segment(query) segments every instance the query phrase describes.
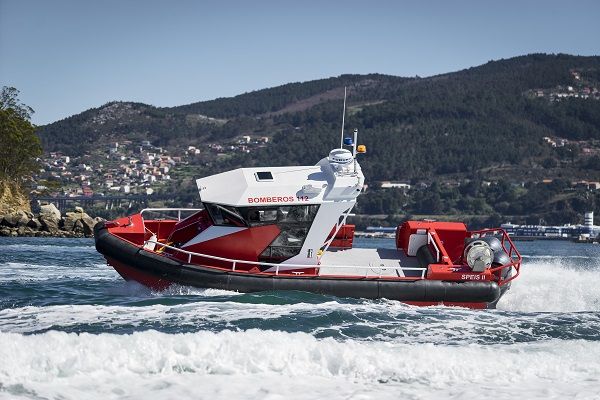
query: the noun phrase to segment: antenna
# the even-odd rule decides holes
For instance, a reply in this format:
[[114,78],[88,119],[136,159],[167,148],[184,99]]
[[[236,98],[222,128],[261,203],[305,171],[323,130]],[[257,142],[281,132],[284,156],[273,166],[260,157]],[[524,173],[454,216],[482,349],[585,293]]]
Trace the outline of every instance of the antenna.
[[340,148],[343,148],[344,142],[343,144],[344,136],[344,128],[345,120],[346,106],[347,88],[348,87],[344,86],[344,94],[343,111],[342,122],[341,135]]
[[359,129],[355,128],[353,134],[354,132],[353,147],[353,156],[356,160],[357,148],[357,142],[358,130]]
[[356,174],[357,170],[357,146],[357,142],[358,130],[356,127],[354,130],[354,138],[353,149],[354,167],[354,171]]

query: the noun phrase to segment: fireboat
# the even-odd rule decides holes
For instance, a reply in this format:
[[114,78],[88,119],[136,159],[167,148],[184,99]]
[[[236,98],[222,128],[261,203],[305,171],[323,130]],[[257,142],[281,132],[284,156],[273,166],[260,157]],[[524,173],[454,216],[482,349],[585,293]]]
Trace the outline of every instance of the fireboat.
[[507,233],[500,228],[469,231],[463,222],[407,221],[396,227],[394,248],[353,248],[354,227],[347,220],[366,182],[357,157],[366,151],[365,145],[357,145],[357,130],[352,137],[343,137],[339,148],[334,149],[315,165],[278,167],[240,168],[195,180],[203,208],[147,208],[136,214],[97,224],[94,231],[96,248],[124,279],[136,281],[155,290],[162,290],[173,284],[247,292],[291,290],[346,297],[373,299],[385,298],[419,306],[444,305],[481,309],[494,308],[520,272],[522,258]]

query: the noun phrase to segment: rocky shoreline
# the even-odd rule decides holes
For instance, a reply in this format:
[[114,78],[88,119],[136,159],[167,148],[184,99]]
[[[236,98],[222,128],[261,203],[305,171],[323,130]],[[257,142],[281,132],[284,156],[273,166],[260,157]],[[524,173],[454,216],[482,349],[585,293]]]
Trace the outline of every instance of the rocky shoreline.
[[26,211],[21,210],[0,216],[0,236],[17,237],[17,236],[34,237],[66,237],[70,238],[93,237],[93,231],[94,225],[103,219],[98,217],[94,218],[90,217],[81,207],[75,207],[74,211],[66,212],[64,215],[52,204],[41,206],[40,212],[36,214]]

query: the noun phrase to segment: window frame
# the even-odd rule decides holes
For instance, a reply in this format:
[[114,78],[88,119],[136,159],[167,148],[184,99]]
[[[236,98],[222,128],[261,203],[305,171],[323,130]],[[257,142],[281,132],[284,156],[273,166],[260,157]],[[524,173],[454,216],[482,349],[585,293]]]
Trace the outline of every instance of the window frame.
[[[280,232],[261,252],[258,259],[267,262],[282,262],[299,254],[310,231],[320,209],[320,204],[287,204],[252,206],[242,206],[238,207],[223,205],[215,203],[204,203],[204,206],[208,213],[214,225],[219,226],[242,227],[249,228],[273,225],[277,226]],[[276,219],[267,221],[250,221],[248,217],[253,210],[260,214],[260,211],[274,211],[278,214]],[[301,220],[295,220],[287,218],[294,209],[299,210],[304,207],[307,219]],[[297,244],[281,243],[277,243],[283,241],[290,241],[291,233],[297,233],[299,230],[306,233],[298,238]],[[219,219],[214,214],[217,209],[220,214],[226,214],[230,216],[229,219],[238,223],[231,224],[217,223],[218,219],[222,220],[224,215],[219,215]],[[281,210],[281,215],[285,215],[285,219],[279,220],[279,212],[281,208],[288,208],[286,215]],[[272,253],[285,253],[278,256]]]

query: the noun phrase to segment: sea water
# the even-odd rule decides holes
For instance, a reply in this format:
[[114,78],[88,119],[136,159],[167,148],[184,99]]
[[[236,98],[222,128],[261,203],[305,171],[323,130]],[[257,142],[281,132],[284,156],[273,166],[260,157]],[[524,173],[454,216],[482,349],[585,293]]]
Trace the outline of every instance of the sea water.
[[[498,305],[498,310],[473,310],[437,306],[420,308],[386,300],[349,299],[295,292],[274,292],[251,294],[176,286],[160,293],[121,279],[95,250],[91,239],[0,238],[0,398],[36,399],[310,399],[467,399],[482,398],[505,399],[592,399],[600,397],[600,246],[557,241],[517,242],[524,257],[522,273]],[[392,240],[357,239],[357,247],[394,247]]]

